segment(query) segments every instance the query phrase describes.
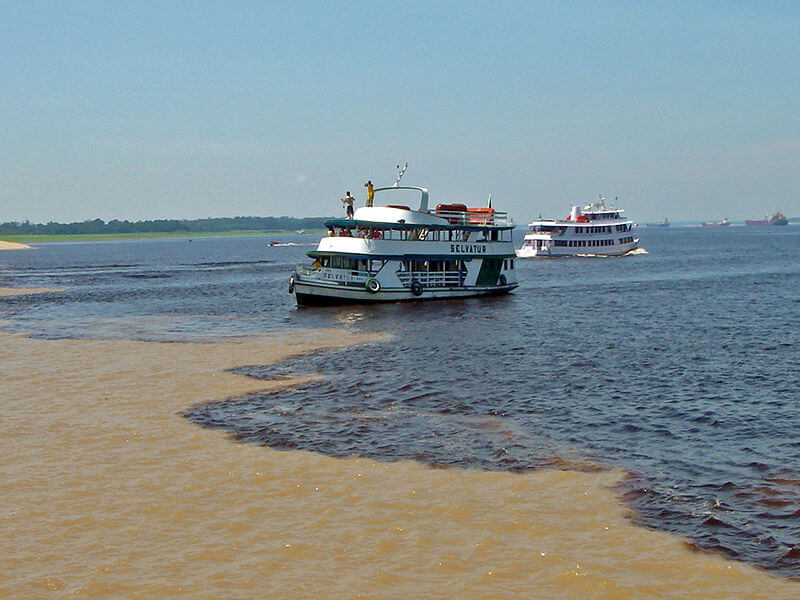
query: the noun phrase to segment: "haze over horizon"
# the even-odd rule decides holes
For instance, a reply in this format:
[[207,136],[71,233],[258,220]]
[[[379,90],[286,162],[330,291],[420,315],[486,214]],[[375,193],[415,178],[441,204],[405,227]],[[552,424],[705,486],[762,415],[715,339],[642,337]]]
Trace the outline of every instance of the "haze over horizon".
[[440,3],[295,3],[291,4],[122,2],[5,2],[0,8],[3,134],[0,221],[134,220],[259,215],[317,216],[343,213],[339,199],[348,189],[362,202],[365,180],[388,186],[395,180],[395,164],[409,163],[403,183],[428,187],[432,203],[462,202],[483,206],[488,194],[521,225],[536,216],[564,217],[570,205],[588,203],[602,194],[639,223],[666,217],[679,221],[757,218],[778,208],[788,216],[800,215],[800,82],[795,64],[800,53],[800,4],[788,2],[564,2]]

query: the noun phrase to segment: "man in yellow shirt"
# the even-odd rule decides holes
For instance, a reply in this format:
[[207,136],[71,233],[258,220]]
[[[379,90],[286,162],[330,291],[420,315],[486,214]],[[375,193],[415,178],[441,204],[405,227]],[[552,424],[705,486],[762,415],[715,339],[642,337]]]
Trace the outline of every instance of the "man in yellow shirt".
[[367,187],[367,191],[366,206],[371,208],[373,205],[374,193],[373,185],[370,179],[364,186]]

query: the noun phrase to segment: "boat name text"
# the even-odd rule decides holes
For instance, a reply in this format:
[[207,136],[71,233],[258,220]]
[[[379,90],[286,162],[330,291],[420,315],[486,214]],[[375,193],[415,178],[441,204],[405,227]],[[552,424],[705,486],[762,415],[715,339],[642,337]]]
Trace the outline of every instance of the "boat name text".
[[482,244],[462,244],[454,243],[450,245],[450,253],[465,253],[482,254],[487,252],[487,246]]

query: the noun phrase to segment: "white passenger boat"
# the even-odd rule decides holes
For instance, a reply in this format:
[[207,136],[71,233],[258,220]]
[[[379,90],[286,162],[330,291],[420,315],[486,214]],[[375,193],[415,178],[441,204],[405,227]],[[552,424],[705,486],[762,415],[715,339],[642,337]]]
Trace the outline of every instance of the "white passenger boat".
[[[328,235],[321,239],[317,248],[307,253],[314,264],[298,266],[291,276],[289,291],[295,294],[298,305],[316,305],[434,299],[504,294],[517,287],[514,265],[513,226],[504,212],[495,211],[491,206],[470,209],[462,204],[440,204],[431,210],[428,190],[421,187],[399,186],[400,176],[394,186],[374,189],[375,199],[386,199],[388,204],[359,207],[351,218],[327,221]],[[391,202],[401,193],[420,193],[419,207],[415,209]]]
[[623,209],[607,208],[603,196],[599,201],[586,206],[582,209],[578,206],[573,206],[566,220],[536,220],[529,224],[530,231],[525,235],[523,245],[515,251],[518,257],[612,256],[617,256],[626,254],[637,248],[639,241],[632,233],[634,223],[623,216]]

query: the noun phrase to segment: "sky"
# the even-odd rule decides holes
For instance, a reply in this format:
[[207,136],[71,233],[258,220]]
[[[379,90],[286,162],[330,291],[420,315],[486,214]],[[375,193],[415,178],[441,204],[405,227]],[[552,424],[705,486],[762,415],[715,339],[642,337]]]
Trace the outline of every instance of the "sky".
[[537,216],[564,217],[572,204],[586,204],[602,194],[639,223],[667,217],[679,221],[757,218],[778,209],[788,216],[800,216],[800,3],[791,1],[642,2],[560,1],[253,2],[107,1],[56,2],[0,1],[0,221],[31,222],[241,216],[324,216],[342,214],[340,199],[348,189],[362,202],[365,180],[391,186],[399,164],[409,163],[403,184],[428,187],[432,204],[458,202],[481,207],[491,192],[494,206],[522,224]]

